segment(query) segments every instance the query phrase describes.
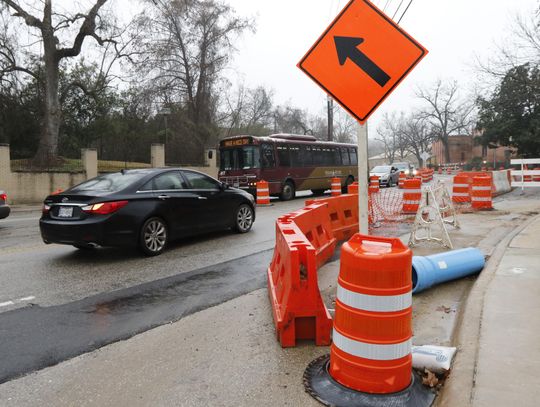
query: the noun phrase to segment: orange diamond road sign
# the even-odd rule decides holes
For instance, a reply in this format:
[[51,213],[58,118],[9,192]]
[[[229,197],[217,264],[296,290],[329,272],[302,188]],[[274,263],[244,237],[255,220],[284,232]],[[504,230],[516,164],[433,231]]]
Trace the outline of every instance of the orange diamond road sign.
[[302,70],[359,121],[363,124],[382,102],[397,86],[428,52],[425,48],[416,41],[373,4],[367,0],[352,0],[348,4],[311,48],[298,65]]

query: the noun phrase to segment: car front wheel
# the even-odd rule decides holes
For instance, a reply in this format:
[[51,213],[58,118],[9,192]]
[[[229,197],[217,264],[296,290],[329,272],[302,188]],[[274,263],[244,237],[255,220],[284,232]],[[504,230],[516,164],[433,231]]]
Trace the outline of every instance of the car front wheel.
[[161,254],[165,248],[168,242],[168,233],[166,224],[160,218],[152,217],[145,221],[141,229],[140,235],[139,246],[143,253],[148,256],[155,256]]
[[238,207],[236,212],[235,221],[235,229],[240,233],[247,233],[252,227],[254,219],[254,212],[251,206],[247,204],[243,204]]

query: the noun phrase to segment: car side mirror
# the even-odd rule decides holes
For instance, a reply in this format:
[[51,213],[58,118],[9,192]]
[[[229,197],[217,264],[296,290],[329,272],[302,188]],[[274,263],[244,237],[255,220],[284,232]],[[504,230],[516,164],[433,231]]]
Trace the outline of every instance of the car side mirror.
[[223,182],[221,182],[220,185],[221,190],[224,190],[222,191],[229,189],[230,187],[227,183]]

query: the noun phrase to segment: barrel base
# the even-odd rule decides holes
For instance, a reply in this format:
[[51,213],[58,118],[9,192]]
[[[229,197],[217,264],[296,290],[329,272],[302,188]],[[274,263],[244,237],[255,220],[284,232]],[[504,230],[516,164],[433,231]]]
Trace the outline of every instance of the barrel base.
[[329,365],[330,355],[325,355],[316,359],[309,364],[304,373],[303,380],[306,392],[324,405],[328,406],[355,407],[430,407],[435,399],[435,394],[429,389],[423,386],[421,378],[416,373],[412,373],[412,377],[411,384],[404,390],[400,392],[389,394],[372,394],[359,392],[343,386],[334,380],[329,373]]

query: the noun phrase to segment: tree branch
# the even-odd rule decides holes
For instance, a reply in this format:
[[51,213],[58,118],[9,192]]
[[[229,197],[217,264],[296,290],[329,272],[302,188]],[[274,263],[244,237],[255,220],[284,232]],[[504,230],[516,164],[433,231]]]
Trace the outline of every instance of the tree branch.
[[2,2],[15,11],[14,16],[22,18],[28,26],[35,27],[41,29],[44,27],[42,21],[25,11],[19,4],[12,0],[0,0]]

